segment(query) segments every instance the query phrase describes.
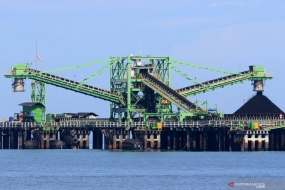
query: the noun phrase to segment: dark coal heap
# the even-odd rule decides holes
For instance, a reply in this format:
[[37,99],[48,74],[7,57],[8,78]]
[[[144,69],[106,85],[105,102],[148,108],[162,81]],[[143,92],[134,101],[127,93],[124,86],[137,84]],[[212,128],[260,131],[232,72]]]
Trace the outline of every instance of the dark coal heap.
[[257,94],[248,101],[233,114],[273,114],[271,113],[278,114],[283,114],[285,113],[272,102],[266,96],[262,95],[262,92],[258,92]]

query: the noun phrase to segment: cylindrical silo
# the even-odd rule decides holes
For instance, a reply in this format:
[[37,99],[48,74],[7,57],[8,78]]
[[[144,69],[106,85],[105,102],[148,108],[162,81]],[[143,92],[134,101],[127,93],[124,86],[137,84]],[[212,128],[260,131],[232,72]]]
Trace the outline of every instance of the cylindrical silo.
[[23,92],[24,90],[24,83],[23,79],[19,78],[15,78],[13,84],[12,83],[14,91],[15,92]]
[[264,84],[262,80],[254,80],[254,85],[253,83],[254,88],[253,86],[253,91],[263,91],[264,90],[263,85],[264,87]]

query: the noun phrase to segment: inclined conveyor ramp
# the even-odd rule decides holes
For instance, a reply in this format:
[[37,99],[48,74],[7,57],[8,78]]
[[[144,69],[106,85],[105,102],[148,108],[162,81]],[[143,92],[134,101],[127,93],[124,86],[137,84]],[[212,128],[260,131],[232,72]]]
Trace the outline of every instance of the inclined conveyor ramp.
[[[141,72],[143,73],[140,73],[141,78],[143,78],[142,82],[149,87],[161,95],[169,101],[176,105],[178,107],[186,112],[193,112],[193,109],[196,109],[196,107],[196,105],[191,102],[187,99],[165,84],[153,76],[145,72]],[[197,107],[200,111],[203,111],[203,109],[199,107]]]
[[41,72],[37,70],[31,69],[30,68],[27,72],[25,77],[32,79],[52,85],[63,88],[80,93],[94,97],[98,98],[115,103],[120,103],[125,104],[125,102],[122,97],[110,91],[99,88],[92,86],[68,79],[47,73]]
[[199,84],[193,85],[176,90],[180,95],[187,96],[195,95],[201,93],[218,88],[225,87],[223,86],[231,85],[237,83],[239,83],[243,81],[248,80],[251,78],[250,71],[245,71],[239,73],[223,77],[212,80],[207,81]]

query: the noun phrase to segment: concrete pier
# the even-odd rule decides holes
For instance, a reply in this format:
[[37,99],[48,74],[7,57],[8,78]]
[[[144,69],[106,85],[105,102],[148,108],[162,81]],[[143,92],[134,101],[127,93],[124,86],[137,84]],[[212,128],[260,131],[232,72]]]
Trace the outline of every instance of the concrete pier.
[[268,150],[269,132],[269,131],[260,130],[258,131],[246,131],[246,133],[244,137],[245,147],[249,146],[248,147],[248,150],[255,151]]
[[2,149],[2,130],[0,130],[0,149]]
[[41,140],[40,145],[41,149],[50,149],[50,142],[53,141],[57,140],[57,131],[43,131],[45,132],[41,133]]
[[[161,138],[160,131],[145,131],[143,137],[144,135],[143,141],[145,151],[147,149],[160,149],[161,147]],[[168,142],[167,143],[168,145]]]
[[[218,126],[190,127],[187,124],[182,126],[174,123],[173,126],[159,130],[135,128],[126,129],[122,127],[105,127],[89,128],[76,125],[58,129],[43,130],[39,127],[33,128],[31,124],[23,127],[12,127],[0,126],[0,147],[4,149],[25,149],[36,148],[45,149],[56,148],[79,149],[89,149],[89,137],[90,131],[92,131],[93,143],[93,149],[121,149],[124,141],[130,138],[130,131],[132,131],[132,138],[140,140],[144,150],[153,149],[160,149],[182,151],[285,151],[285,129],[281,128],[268,131],[266,130],[234,130],[226,125]],[[104,143],[102,136],[104,134]],[[57,137],[60,133],[60,138]]]
[[2,135],[3,143],[3,149],[10,149],[10,139],[9,141],[10,137],[10,131],[3,131]]

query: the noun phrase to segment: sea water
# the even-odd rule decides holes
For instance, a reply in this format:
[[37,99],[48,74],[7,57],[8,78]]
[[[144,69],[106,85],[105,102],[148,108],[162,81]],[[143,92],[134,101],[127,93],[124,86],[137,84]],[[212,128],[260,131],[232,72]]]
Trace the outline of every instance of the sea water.
[[0,150],[0,160],[1,164],[0,175],[0,189],[93,189],[227,189],[231,188],[228,184],[233,181],[278,182],[285,182],[285,152],[196,152],[174,151],[136,151],[96,150]]

